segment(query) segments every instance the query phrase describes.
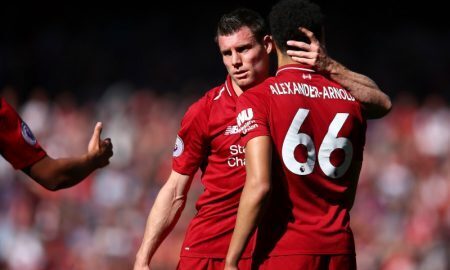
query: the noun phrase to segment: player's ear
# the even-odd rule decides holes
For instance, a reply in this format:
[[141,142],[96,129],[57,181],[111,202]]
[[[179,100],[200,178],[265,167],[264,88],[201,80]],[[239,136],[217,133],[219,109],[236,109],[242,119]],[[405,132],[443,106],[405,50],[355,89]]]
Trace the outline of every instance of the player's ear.
[[266,35],[263,40],[265,51],[266,49],[267,54],[270,54],[272,52],[273,46],[273,41],[271,36],[270,35]]

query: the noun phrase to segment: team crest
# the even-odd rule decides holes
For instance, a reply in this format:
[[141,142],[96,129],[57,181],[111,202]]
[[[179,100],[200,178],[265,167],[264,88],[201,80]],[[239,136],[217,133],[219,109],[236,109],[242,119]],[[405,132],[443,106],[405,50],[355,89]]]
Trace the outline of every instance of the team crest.
[[184,144],[182,139],[178,136],[177,136],[175,144],[173,151],[173,157],[177,157],[181,155],[184,149]]
[[33,146],[34,145],[35,145],[37,141],[33,134],[31,130],[26,123],[22,121],[21,126],[21,131],[23,139],[29,144]]

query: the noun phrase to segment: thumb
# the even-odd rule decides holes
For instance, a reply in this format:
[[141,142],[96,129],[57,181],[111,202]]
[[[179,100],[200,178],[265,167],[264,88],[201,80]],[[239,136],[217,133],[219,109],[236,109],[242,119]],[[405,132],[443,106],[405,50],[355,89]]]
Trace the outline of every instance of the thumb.
[[101,122],[97,122],[95,127],[94,130],[91,140],[92,142],[97,141],[97,142],[100,141],[100,137],[102,130],[102,124]]

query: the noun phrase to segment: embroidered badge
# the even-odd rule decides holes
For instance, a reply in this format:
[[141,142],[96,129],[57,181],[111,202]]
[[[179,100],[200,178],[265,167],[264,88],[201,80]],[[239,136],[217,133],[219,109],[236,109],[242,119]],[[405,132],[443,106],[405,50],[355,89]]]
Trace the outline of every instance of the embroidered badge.
[[25,122],[22,122],[21,125],[22,136],[25,141],[29,144],[33,146],[34,145],[38,142],[37,141],[33,134],[31,130]]
[[173,157],[177,157],[181,155],[184,149],[184,144],[182,139],[178,136],[177,136],[175,144],[173,151]]

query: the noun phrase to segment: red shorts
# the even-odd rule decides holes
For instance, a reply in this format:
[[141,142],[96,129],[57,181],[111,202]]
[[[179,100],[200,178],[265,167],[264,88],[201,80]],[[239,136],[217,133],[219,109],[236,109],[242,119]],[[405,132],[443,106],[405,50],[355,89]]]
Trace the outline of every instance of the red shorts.
[[[225,266],[225,259],[207,258],[185,257],[181,257],[176,270],[223,270]],[[238,266],[240,270],[251,270],[251,261],[253,261],[249,258],[247,259],[241,259]]]
[[289,255],[285,256],[276,256],[264,259],[265,260],[255,260],[254,264],[252,269],[265,270],[279,270],[281,269],[298,270],[357,270],[356,259],[355,255]]

